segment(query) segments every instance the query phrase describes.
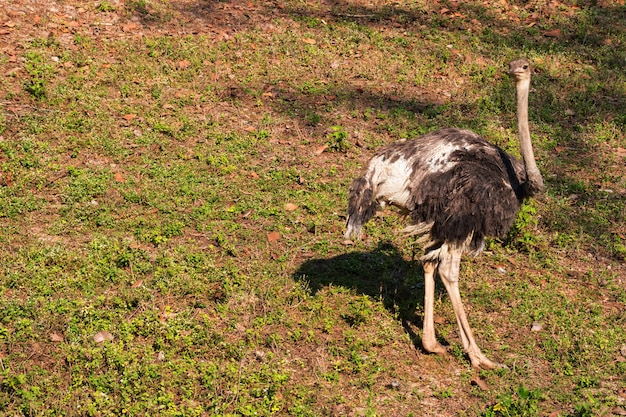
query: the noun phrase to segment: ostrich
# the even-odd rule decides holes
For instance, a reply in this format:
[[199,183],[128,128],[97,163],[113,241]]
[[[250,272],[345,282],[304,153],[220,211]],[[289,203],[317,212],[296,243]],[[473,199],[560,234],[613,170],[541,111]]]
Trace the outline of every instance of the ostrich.
[[430,133],[414,139],[391,144],[379,149],[368,163],[362,175],[352,182],[349,197],[346,239],[361,238],[361,229],[378,208],[390,204],[398,207],[411,217],[412,223],[402,231],[418,237],[426,250],[422,257],[425,285],[422,345],[427,352],[443,353],[447,350],[438,342],[435,335],[433,311],[435,282],[434,277],[437,271],[451,300],[464,348],[474,368],[490,369],[504,366],[490,360],[482,353],[473,336],[461,299],[458,285],[461,257],[464,252],[477,256],[483,249],[485,236],[504,237],[511,227],[523,200],[540,192],[543,188],[543,180],[535,162],[528,123],[528,98],[531,75],[531,64],[523,58],[510,63],[508,74],[515,80],[517,107],[517,120],[522,162],[471,131],[449,128]]

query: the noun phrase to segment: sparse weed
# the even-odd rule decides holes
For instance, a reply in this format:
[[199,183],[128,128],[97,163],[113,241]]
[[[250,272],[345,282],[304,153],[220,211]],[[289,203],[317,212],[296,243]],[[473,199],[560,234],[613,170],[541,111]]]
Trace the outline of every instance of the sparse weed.
[[358,326],[366,322],[372,314],[372,303],[367,296],[363,296],[362,298],[350,301],[347,309],[348,311],[342,314],[342,318],[348,322],[352,326]]
[[517,389],[514,394],[505,394],[498,398],[498,402],[487,410],[483,415],[485,417],[508,416],[530,417],[539,415],[539,404],[543,397],[543,396],[539,390],[531,390],[527,389],[522,386]]
[[327,134],[328,142],[327,142],[329,150],[340,152],[344,152],[348,150],[350,146],[348,140],[348,134],[342,126],[331,126],[331,132]]
[[436,397],[442,399],[446,399],[454,397],[454,393],[452,389],[453,388],[448,387],[438,390],[435,394]]
[[537,245],[537,238],[534,233],[534,229],[537,224],[536,216],[537,212],[533,202],[525,201],[521,207],[516,220],[511,229],[507,238],[508,242],[514,242],[521,248],[527,251],[532,251]]
[[115,11],[115,7],[110,3],[106,1],[102,1],[96,6],[96,10],[100,12],[111,12]]

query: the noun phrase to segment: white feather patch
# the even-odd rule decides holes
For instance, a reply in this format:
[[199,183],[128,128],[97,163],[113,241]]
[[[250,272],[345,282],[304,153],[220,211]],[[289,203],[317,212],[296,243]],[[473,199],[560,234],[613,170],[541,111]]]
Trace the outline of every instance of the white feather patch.
[[380,157],[373,160],[370,164],[370,174],[375,188],[373,193],[380,204],[390,204],[398,207],[405,208],[408,202],[410,195],[410,191],[408,188],[408,183],[412,173],[412,167],[410,159],[400,158],[391,163]]

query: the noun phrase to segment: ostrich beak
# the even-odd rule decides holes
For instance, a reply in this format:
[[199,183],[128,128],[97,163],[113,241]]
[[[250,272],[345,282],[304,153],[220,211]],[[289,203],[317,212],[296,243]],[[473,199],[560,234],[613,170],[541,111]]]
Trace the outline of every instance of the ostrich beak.
[[516,71],[514,69],[510,68],[506,71],[507,76],[513,77],[514,76]]
[[524,60],[524,62],[520,62],[523,60],[518,60],[520,61],[513,61],[509,67],[509,69],[507,72],[510,77],[521,77],[530,70],[530,64]]

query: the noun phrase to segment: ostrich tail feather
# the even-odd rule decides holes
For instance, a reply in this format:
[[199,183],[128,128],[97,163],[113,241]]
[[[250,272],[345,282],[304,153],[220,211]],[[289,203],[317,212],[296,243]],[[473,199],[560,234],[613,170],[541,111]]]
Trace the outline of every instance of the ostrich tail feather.
[[348,239],[355,238],[360,239],[362,235],[362,227],[368,220],[372,218],[376,211],[378,205],[374,198],[374,190],[370,181],[364,177],[359,177],[353,181],[350,190],[348,209],[348,215],[346,224],[347,228],[344,238]]

